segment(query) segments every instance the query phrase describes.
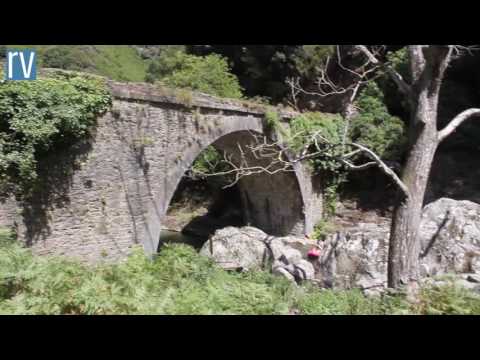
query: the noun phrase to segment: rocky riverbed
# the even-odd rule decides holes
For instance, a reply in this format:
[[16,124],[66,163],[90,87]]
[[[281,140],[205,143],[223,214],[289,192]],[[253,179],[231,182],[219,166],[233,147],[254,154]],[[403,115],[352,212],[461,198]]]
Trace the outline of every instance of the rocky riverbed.
[[[323,241],[314,241],[307,238],[270,236],[258,229],[250,227],[227,227],[216,231],[202,247],[199,253],[211,257],[225,269],[248,270],[259,268],[266,269],[298,283],[305,281],[313,281],[326,288],[359,288],[368,293],[376,293],[386,288],[388,240],[390,226],[389,221],[376,221],[359,223],[338,229]],[[443,282],[449,277],[458,284],[480,292],[480,204],[467,201],[459,201],[443,198],[425,206],[419,235],[422,243],[421,264],[421,274],[425,282]],[[309,258],[308,253],[315,246],[319,251],[319,258]]]

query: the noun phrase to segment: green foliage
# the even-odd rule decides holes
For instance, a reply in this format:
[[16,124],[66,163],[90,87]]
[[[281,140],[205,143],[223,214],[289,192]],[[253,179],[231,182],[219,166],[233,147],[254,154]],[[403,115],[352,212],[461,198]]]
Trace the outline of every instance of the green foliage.
[[[390,76],[386,74],[382,74],[376,81],[384,95],[384,102],[393,113],[400,114],[405,117],[409,116],[409,106],[406,98],[398,89],[397,85],[392,80]],[[399,74],[409,83],[411,83],[411,79],[409,59],[407,48],[405,47],[397,51],[388,53],[387,58],[388,61]]]
[[[203,150],[200,154],[195,160],[192,166],[193,174],[199,178],[207,178],[201,174],[217,174],[221,173],[226,172],[232,169],[231,165],[226,162],[223,155],[219,152],[212,146],[208,146],[207,148]],[[210,179],[216,187],[222,187],[227,185],[233,182],[235,177],[233,173],[231,174],[220,175]]]
[[104,76],[114,80],[123,81],[144,81],[148,64],[148,60],[144,60],[132,46],[128,45],[20,45],[8,45],[8,47],[17,48],[33,48],[37,50],[38,58],[38,65],[41,67],[62,68],[61,69],[78,71],[79,70]]
[[[317,173],[321,173],[324,186],[324,215],[328,217],[334,215],[340,188],[346,180],[347,170],[344,165],[338,159],[344,151],[342,143],[355,142],[367,146],[385,160],[399,161],[406,147],[406,132],[404,123],[398,118],[390,115],[383,101],[383,94],[377,85],[373,81],[363,89],[356,103],[360,113],[348,123],[340,115],[326,114],[315,112],[302,114],[291,121],[291,129],[290,144],[293,149],[298,150],[302,149],[313,134],[319,133],[327,142],[318,142],[321,153],[309,161]],[[310,152],[319,151],[312,144]]]
[[347,291],[333,290],[319,290],[312,289],[303,297],[301,297],[297,305],[302,314],[311,315],[376,315],[395,314],[402,313],[406,311],[408,312],[409,306],[402,297],[385,296],[381,297],[365,297],[359,290],[355,289]]
[[94,64],[94,72],[112,79],[122,81],[132,81],[141,82],[145,79],[148,63],[139,56],[135,49],[128,45],[97,45],[87,53],[92,57],[92,61]]
[[451,282],[444,286],[435,286],[423,288],[420,293],[420,299],[419,303],[415,305],[415,312],[426,315],[457,314],[471,315],[480,313],[480,297],[474,293],[454,284]]
[[402,120],[397,117],[390,115],[384,101],[383,93],[375,82],[370,82],[362,91],[357,100],[356,104],[359,109],[359,115],[352,119],[351,130],[351,137],[353,141],[366,146],[373,151],[383,159],[388,160],[400,160],[407,144],[405,125]]
[[277,112],[270,109],[265,112],[265,120],[268,128],[273,130],[274,129],[278,129],[280,126],[280,120]]
[[277,110],[273,107],[269,107],[264,116],[265,116],[265,120],[267,129],[271,131],[277,131],[284,137],[288,138],[290,135],[288,131],[282,126],[280,116]]
[[43,67],[54,68],[58,68],[68,70],[84,70],[89,68],[92,64],[91,59],[86,52],[82,51],[78,48],[74,46],[57,46],[48,48],[43,52],[43,56],[41,58],[41,63]]
[[331,45],[303,45],[296,53],[293,58],[296,66],[296,69],[300,76],[304,77],[313,78],[318,75],[318,69],[324,62],[328,57],[334,53],[335,46]]
[[388,62],[392,65],[395,70],[409,83],[411,79],[409,67],[409,60],[407,48],[406,47],[397,51],[389,53],[387,57]]
[[308,81],[313,81],[318,74],[318,69],[334,47],[330,45],[214,45],[193,45],[188,47],[189,51],[197,55],[219,54],[227,58],[232,67],[233,73],[238,76],[241,85],[245,90],[245,94],[250,97],[261,95],[270,98],[272,104],[282,103],[290,95],[290,89],[284,79],[295,77],[300,77]]
[[88,77],[74,73],[58,73],[49,78],[40,78],[35,81],[13,81],[4,83],[0,88],[0,191],[17,190],[25,194],[31,189],[37,178],[37,163],[40,158],[86,136],[89,130],[95,123],[97,116],[109,107],[111,100],[103,80],[95,77]]
[[220,165],[223,159],[220,153],[212,146],[209,146],[205,149],[204,149],[194,162],[192,168],[196,171],[200,173],[206,173],[206,174],[210,173],[217,172],[221,170]]
[[[334,114],[328,114],[316,112],[304,113],[294,118],[290,123],[292,136],[290,143],[293,148],[298,150],[305,146],[304,140],[308,139],[308,135],[312,135],[317,132],[332,144],[341,144],[343,139],[346,124],[344,120],[340,115]],[[325,156],[320,156],[312,160],[315,168],[324,171],[337,172],[340,166],[336,161],[330,159],[341,154],[341,147],[337,146],[333,147],[326,145],[319,144],[324,151]],[[299,133],[301,136],[294,137]]]
[[123,262],[91,266],[54,256],[36,256],[16,243],[0,243],[0,314],[287,314],[295,310],[301,314],[406,314],[411,313],[480,314],[480,302],[479,297],[465,290],[446,288],[422,289],[421,305],[408,303],[403,295],[375,297],[365,297],[357,290],[320,290],[310,283],[298,288],[285,279],[262,271],[254,271],[242,273],[228,272],[221,269],[208,258],[201,256],[191,247],[181,244],[166,245],[152,262],[139,247]]
[[154,61],[149,66],[146,79],[150,82],[159,81],[168,86],[179,88],[184,88],[218,96],[238,99],[242,97],[242,90],[235,75],[231,74],[229,66],[225,59],[216,54],[209,55],[204,57],[186,54],[184,52],[174,49],[164,52]]
[[[349,141],[348,132],[345,134],[346,126],[346,122],[340,115],[326,114],[315,112],[302,114],[291,121],[291,138],[290,143],[293,149],[300,150],[305,146],[305,140],[317,132],[332,144],[341,145],[345,135],[347,143]],[[346,173],[343,164],[336,160],[342,153],[342,146],[332,146],[325,144],[319,143],[321,153],[310,161],[316,173],[320,173],[322,177],[324,197],[324,216],[328,217],[334,215],[338,199],[339,187],[346,181]],[[310,151],[318,151],[315,147]]]
[[323,219],[317,223],[314,228],[314,231],[312,235],[312,238],[318,240],[324,240],[327,235],[331,233],[334,229],[334,225],[327,219]]
[[12,243],[15,239],[15,234],[13,230],[8,228],[0,227],[0,246],[4,246]]
[[16,243],[0,243],[0,314],[202,314],[287,314],[294,310],[302,314],[323,314],[327,315],[364,314],[480,314],[480,298],[467,290],[449,287],[422,289],[420,304],[409,304],[403,295],[385,295],[381,297],[366,297],[358,290],[320,290],[311,283],[297,288],[285,279],[262,271],[238,273],[224,271],[208,258],[201,256],[191,247],[181,244],[166,245],[152,262],[139,247],[123,262],[90,266],[75,261],[53,256],[36,256]]
[[166,246],[153,262],[145,257],[139,248],[125,262],[114,265],[102,265],[95,267],[88,267],[73,261],[52,257],[34,257],[26,250],[15,245],[0,248],[0,313],[17,314],[283,314],[288,312],[289,299],[294,289],[287,281],[262,272],[242,274],[224,272],[207,258],[200,256],[190,247],[183,245]]

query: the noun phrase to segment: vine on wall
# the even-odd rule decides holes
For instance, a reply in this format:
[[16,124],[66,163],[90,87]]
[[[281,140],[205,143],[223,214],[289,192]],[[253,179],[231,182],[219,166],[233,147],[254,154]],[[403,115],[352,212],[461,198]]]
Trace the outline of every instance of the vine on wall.
[[108,109],[111,104],[111,97],[106,87],[103,79],[95,76],[69,72],[54,72],[45,77],[40,77],[34,81],[7,81],[0,84],[0,194],[15,194],[19,196],[26,196],[31,193],[37,183],[38,173],[38,162],[49,155],[67,147],[79,140],[88,136],[90,130],[94,127],[97,117]]

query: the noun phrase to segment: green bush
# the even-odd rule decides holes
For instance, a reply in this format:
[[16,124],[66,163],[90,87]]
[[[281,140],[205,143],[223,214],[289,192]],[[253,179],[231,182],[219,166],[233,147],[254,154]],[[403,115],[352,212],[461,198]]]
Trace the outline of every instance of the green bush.
[[307,79],[312,79],[318,76],[319,68],[325,61],[328,57],[334,54],[335,50],[335,45],[303,45],[298,50],[293,57],[295,65],[296,70],[299,75]]
[[46,49],[41,58],[42,60],[42,66],[52,68],[58,68],[68,70],[83,70],[91,66],[92,66],[91,60],[86,52],[79,49],[75,47],[67,46],[58,46]]
[[361,92],[355,104],[359,109],[359,115],[352,119],[351,130],[350,136],[353,141],[366,146],[378,155],[384,160],[399,161],[405,150],[407,144],[405,125],[403,121],[397,117],[390,115],[384,101],[383,93],[375,82],[371,82]]
[[74,142],[86,136],[90,128],[95,124],[97,116],[107,109],[112,101],[102,79],[72,73],[68,74],[58,73],[49,78],[40,78],[35,81],[13,81],[4,83],[0,88],[0,192],[19,190],[21,194],[26,194],[33,186],[38,176],[37,165],[40,158]]
[[[334,114],[328,114],[316,112],[304,113],[296,117],[290,122],[291,136],[290,144],[294,149],[299,150],[305,146],[305,140],[309,140],[309,136],[318,133],[332,144],[341,144],[343,139],[346,124],[344,120],[340,115]],[[324,152],[314,159],[312,161],[314,168],[323,171],[337,172],[342,165],[335,161],[331,158],[341,154],[341,147],[337,146],[333,147],[319,143],[320,147]],[[299,134],[301,136],[295,136]]]
[[225,59],[218,55],[214,54],[203,57],[200,56],[190,55],[176,49],[170,51],[165,51],[154,61],[150,65],[147,71],[147,75],[146,80],[150,82],[160,81],[161,83],[171,87],[184,88],[222,97],[235,98],[242,98],[242,90],[235,75],[231,74],[229,66]]

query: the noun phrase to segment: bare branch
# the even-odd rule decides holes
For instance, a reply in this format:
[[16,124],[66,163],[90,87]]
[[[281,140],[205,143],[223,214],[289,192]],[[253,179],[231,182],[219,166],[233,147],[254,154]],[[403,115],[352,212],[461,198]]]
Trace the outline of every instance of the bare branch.
[[409,192],[408,188],[401,180],[394,171],[383,162],[374,152],[362,145],[354,143],[348,144],[359,149],[366,153],[366,155],[374,161],[384,173],[390,177],[402,191],[406,197],[409,197]]
[[447,126],[438,133],[438,141],[440,142],[442,141],[454,132],[458,126],[460,126],[463,122],[472,117],[480,115],[480,109],[476,108],[473,108],[466,110],[457,115]]
[[346,160],[342,159],[341,162],[345,165],[346,165],[348,169],[355,171],[364,170],[378,165],[377,164],[376,162],[370,162],[360,165],[355,165],[351,163]]
[[475,51],[476,51],[480,50],[480,47],[477,45],[470,46],[456,45],[449,45],[451,46],[453,55],[457,58],[462,56],[466,53],[470,54],[468,55],[473,55]]
[[[349,170],[358,171],[367,169],[377,165],[386,175],[390,177],[403,193],[409,197],[408,189],[393,170],[371,150],[364,146],[356,143],[346,143],[344,138],[338,143],[332,143],[321,134],[321,129],[312,134],[301,132],[291,137],[303,137],[302,142],[304,146],[295,153],[281,142],[269,142],[264,135],[252,134],[252,142],[243,147],[237,144],[236,159],[231,155],[223,154],[223,163],[228,165],[229,169],[224,171],[206,173],[190,168],[191,173],[204,177],[219,176],[233,176],[233,180],[224,187],[230,187],[234,185],[243,177],[263,173],[274,175],[281,172],[294,172],[295,165],[306,160],[322,157],[336,161],[344,165]],[[373,161],[362,164],[356,164],[351,160],[362,153]],[[350,151],[346,152],[347,147]]]
[[[352,103],[361,85],[365,84],[375,78],[374,72],[377,70],[378,66],[372,66],[371,60],[367,58],[366,61],[355,69],[347,68],[342,62],[342,57],[340,47],[336,45],[336,56],[333,58],[329,55],[322,65],[318,66],[317,70],[319,74],[316,80],[317,91],[303,89],[300,83],[300,78],[290,78],[286,80],[287,85],[289,85],[291,94],[292,102],[290,103],[296,107],[298,95],[303,94],[312,96],[325,97],[336,95],[343,95],[351,92],[350,100]],[[338,66],[344,71],[350,73],[353,77],[352,83],[345,86],[338,85],[330,78],[328,70],[334,58],[335,58]]]
[[401,75],[388,64],[380,61],[375,56],[366,46],[362,45],[357,45],[356,48],[360,50],[371,62],[373,64],[380,67],[385,70],[385,71],[391,78],[395,83],[401,92],[408,97],[410,102],[411,90],[410,85],[406,83]]

